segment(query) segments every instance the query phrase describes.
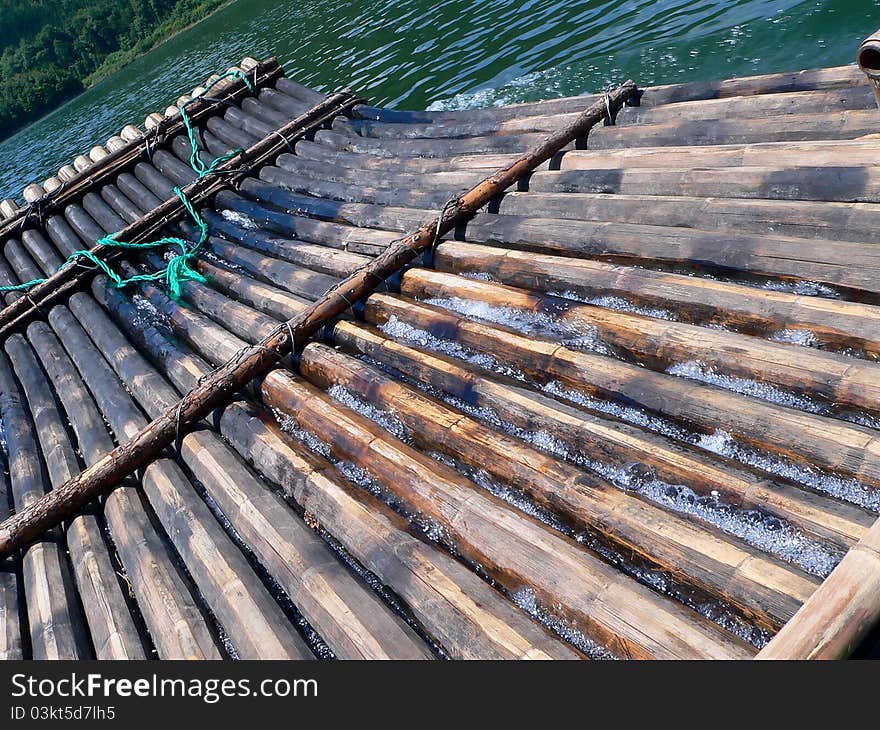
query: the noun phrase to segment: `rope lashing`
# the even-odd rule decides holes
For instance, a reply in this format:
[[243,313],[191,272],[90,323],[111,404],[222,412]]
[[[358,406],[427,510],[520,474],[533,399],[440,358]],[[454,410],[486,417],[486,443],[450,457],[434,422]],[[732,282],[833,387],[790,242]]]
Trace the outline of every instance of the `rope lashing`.
[[606,109],[607,121],[607,126],[615,126],[615,122],[611,108],[610,98],[608,93],[604,93],[603,97]]
[[[168,259],[166,266],[152,273],[123,278],[105,261],[92,252],[84,249],[73,252],[58,269],[62,269],[71,264],[82,264],[82,259],[87,259],[111,279],[117,289],[136,283],[165,280],[171,296],[174,300],[180,300],[183,282],[190,280],[206,283],[206,279],[193,268],[192,264],[197,258],[209,235],[208,227],[179,186],[173,190],[199,229],[199,240],[194,244],[181,238],[171,236],[144,243],[129,243],[115,240],[117,232],[103,237],[95,242],[105,248],[136,250],[146,250],[169,246],[178,246],[181,252]],[[200,179],[216,172],[216,168],[241,153],[244,149],[238,148],[218,157],[207,166],[200,157],[196,134],[185,108],[198,99],[194,98],[181,105],[180,110],[192,150],[189,164]],[[222,80],[228,78],[240,79],[251,92],[255,92],[256,85],[242,71],[232,70],[218,77],[206,88],[205,93]],[[46,281],[46,278],[38,278],[16,285],[0,286],[0,292],[25,291]],[[148,138],[146,149],[148,157],[153,157]]]

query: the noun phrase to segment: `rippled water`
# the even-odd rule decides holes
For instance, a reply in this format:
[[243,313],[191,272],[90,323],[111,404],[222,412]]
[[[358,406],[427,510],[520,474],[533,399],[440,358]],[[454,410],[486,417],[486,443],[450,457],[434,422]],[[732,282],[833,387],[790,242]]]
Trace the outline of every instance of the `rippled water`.
[[372,0],[238,0],[197,26],[175,38],[1,144],[0,197],[17,197],[26,183],[45,178],[66,161],[152,111],[162,111],[176,96],[245,56],[277,56],[295,79],[326,90],[349,86],[376,104],[413,108],[459,108],[547,98],[594,90],[629,76],[643,84],[717,78],[851,63],[859,41],[880,25],[880,0],[594,0],[567,2],[556,0]]

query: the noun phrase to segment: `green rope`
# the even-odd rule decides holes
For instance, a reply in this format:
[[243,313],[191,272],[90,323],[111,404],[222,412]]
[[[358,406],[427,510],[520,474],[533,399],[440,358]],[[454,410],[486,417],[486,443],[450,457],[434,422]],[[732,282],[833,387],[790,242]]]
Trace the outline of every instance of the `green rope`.
[[[89,260],[112,280],[116,288],[122,288],[135,283],[165,280],[172,298],[177,300],[181,297],[183,282],[190,280],[206,283],[206,279],[192,267],[209,235],[207,223],[202,219],[180,187],[175,187],[174,191],[199,229],[199,239],[195,244],[177,237],[165,237],[155,241],[140,243],[129,243],[115,240],[118,232],[103,237],[95,243],[108,248],[144,250],[176,245],[181,251],[169,259],[163,268],[151,273],[122,278],[107,262],[88,250],[79,250],[72,253],[58,270],[82,259]],[[207,166],[199,155],[196,134],[185,108],[198,99],[191,99],[180,106],[180,112],[186,128],[192,151],[189,164],[200,179],[215,173],[218,166],[240,154],[243,150],[239,148],[216,158]],[[206,89],[203,95],[223,79],[231,77],[242,80],[251,92],[255,92],[254,86],[243,72],[235,70],[226,73],[214,80]],[[45,277],[16,285],[0,286],[0,292],[25,291],[46,281]]]

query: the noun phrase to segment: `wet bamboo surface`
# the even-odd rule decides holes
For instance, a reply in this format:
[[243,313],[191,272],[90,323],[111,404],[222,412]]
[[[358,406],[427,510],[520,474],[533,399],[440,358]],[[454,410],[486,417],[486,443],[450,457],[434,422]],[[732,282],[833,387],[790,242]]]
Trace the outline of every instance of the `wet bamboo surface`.
[[[325,329],[322,334],[105,497],[0,565],[0,656],[47,658],[748,658],[780,631],[810,598],[845,554],[871,575],[872,527],[880,510],[878,267],[875,259],[878,113],[872,89],[854,66],[808,72],[646,89],[609,124],[594,129],[444,238],[433,250]],[[303,309],[460,193],[567,123],[597,98],[586,96],[483,110],[408,112],[357,105],[215,198],[202,212],[213,234],[197,267],[206,282],[187,282],[177,302],[155,281],[119,291],[96,275],[2,343],[0,401],[5,450],[0,517],[58,486],[174,404],[211,372]],[[69,254],[137,221],[193,180],[188,139],[178,133],[39,220],[31,219],[1,245],[0,278],[14,284],[52,273]],[[281,76],[199,120],[197,133],[203,161],[261,141],[326,97]],[[130,126],[24,193],[30,202],[144,133]],[[161,255],[148,254],[117,263],[125,276],[162,267]]]

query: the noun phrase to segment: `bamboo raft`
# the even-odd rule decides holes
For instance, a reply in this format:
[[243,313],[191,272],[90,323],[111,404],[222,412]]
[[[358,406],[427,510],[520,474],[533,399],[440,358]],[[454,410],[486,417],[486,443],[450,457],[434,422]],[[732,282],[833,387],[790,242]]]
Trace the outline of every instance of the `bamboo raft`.
[[[241,62],[254,90],[238,79],[192,92],[23,191],[25,205],[2,201],[0,285],[51,278],[27,292],[8,292],[0,318],[0,412],[4,442],[0,480],[0,657],[37,659],[324,658],[356,659],[815,658],[873,655],[880,597],[880,260],[877,256],[880,122],[872,80],[880,77],[880,54],[868,40],[857,66],[635,90],[457,112],[408,112],[371,107],[348,92],[326,96],[288,79],[274,60]],[[76,263],[55,274],[68,256],[113,232],[134,243],[171,229],[196,237],[173,190],[184,185],[212,233],[179,301],[154,281],[119,290],[101,273]],[[242,148],[219,175],[196,179],[179,109],[188,104],[204,163]],[[126,277],[159,269],[165,262],[155,253],[104,251]]]

